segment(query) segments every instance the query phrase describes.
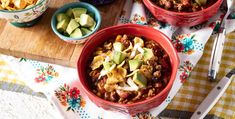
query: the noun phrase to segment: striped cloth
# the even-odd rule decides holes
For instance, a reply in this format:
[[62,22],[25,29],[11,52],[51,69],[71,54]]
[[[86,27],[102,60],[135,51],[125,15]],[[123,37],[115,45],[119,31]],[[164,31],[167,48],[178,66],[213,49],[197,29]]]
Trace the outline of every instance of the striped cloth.
[[[207,78],[208,69],[210,61],[210,56],[213,44],[214,37],[211,37],[208,42],[205,48],[204,53],[202,57],[192,72],[190,78],[186,81],[172,101],[167,108],[167,109],[172,110],[177,110],[190,112],[194,112],[199,105],[207,95],[217,83],[218,82],[210,82]],[[234,119],[235,117],[235,79],[230,85],[226,91],[217,103],[209,113],[218,117],[228,119]],[[218,79],[220,79],[235,66],[235,38],[233,38],[233,37],[235,33],[234,34],[230,34],[229,37],[234,39],[226,39],[224,49],[218,76],[217,75]]]

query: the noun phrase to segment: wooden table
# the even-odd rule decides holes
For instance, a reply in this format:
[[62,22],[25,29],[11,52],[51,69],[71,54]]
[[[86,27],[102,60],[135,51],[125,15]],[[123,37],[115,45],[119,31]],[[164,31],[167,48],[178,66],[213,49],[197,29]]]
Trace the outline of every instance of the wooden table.
[[[50,24],[52,16],[56,9],[62,6],[67,3],[72,2],[76,0],[51,0],[49,6],[47,10],[44,14],[40,22],[35,25],[35,26],[27,28],[18,28],[12,25],[8,22],[0,19],[0,53],[1,53],[18,57],[22,57],[35,60],[51,63],[63,65],[65,66],[76,67],[76,63],[82,49],[84,45],[76,45],[67,43],[63,41],[56,36],[52,30]],[[114,25],[117,21],[121,13],[125,3],[125,0],[115,0],[115,3],[97,7],[100,11],[102,16],[102,20],[101,29],[110,26]]]

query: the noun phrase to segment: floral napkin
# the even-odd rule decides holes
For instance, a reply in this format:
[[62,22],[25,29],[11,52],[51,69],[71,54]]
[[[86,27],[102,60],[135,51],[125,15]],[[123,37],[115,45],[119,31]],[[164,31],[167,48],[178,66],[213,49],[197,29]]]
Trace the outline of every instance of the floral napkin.
[[20,59],[10,60],[11,64],[15,66],[17,71],[20,72],[21,78],[24,82],[34,90],[39,92],[43,92],[63,116],[65,118],[97,119],[120,119],[133,118],[137,119],[147,115],[152,118],[156,117],[166,108],[178,91],[182,85],[188,78],[191,72],[201,57],[203,53],[205,45],[213,32],[213,29],[217,27],[224,15],[224,11],[223,7],[214,17],[202,24],[196,26],[190,27],[177,27],[161,22],[157,21],[145,8],[142,2],[138,1],[133,1],[127,0],[121,16],[118,22],[120,24],[129,22],[149,26],[161,31],[165,34],[171,39],[173,44],[178,52],[178,55],[180,59],[180,65],[177,74],[176,79],[170,92],[169,92],[168,96],[162,104],[152,109],[147,112],[141,114],[137,114],[135,117],[131,117],[130,115],[117,112],[113,112],[104,110],[98,107],[93,103],[87,97],[82,90],[78,78],[76,69],[35,61],[22,58]]

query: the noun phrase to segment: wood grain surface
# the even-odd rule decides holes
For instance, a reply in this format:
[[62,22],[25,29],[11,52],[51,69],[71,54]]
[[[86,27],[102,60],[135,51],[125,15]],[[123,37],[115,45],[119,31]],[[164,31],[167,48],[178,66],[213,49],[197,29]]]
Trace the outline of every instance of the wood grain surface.
[[[41,20],[35,25],[31,27],[27,28],[18,28],[12,25],[8,22],[4,20],[0,19],[0,53],[1,53],[18,57],[22,57],[45,62],[58,64],[66,66],[76,67],[76,63],[82,49],[84,45],[76,45],[67,43],[58,38],[54,33],[51,28],[50,24],[53,13],[60,7],[67,3],[73,2],[76,0],[51,0],[49,6],[47,10],[43,15]],[[101,29],[110,26],[115,25],[123,7],[126,0],[116,0],[111,4],[100,6],[98,6],[102,17]]]

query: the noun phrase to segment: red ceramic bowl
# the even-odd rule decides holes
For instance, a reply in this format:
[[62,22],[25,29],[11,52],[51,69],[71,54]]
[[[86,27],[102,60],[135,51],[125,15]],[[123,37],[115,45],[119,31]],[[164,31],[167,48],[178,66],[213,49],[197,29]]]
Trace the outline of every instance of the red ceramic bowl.
[[166,10],[156,5],[149,0],[143,0],[143,1],[145,5],[155,17],[157,19],[160,21],[166,22],[173,25],[180,26],[192,26],[197,25],[206,21],[214,15],[216,14],[219,8],[223,1],[224,0],[218,0],[211,6],[205,9],[195,12],[177,12]]
[[[179,61],[177,53],[168,37],[166,36],[162,33],[152,28],[146,26],[142,26],[134,24],[124,24],[126,25],[121,25],[109,27],[99,31],[89,38],[84,47],[79,58],[77,65],[78,75],[82,86],[84,91],[92,102],[93,102],[98,106],[103,108],[107,110],[118,111],[128,113],[132,115],[134,115],[138,113],[146,111],[161,104],[166,98],[168,94],[171,89],[173,83],[177,72],[177,68],[179,64]],[[89,78],[87,77],[86,70],[88,66],[88,59],[91,55],[97,46],[101,45],[107,40],[111,37],[117,36],[119,34],[123,34],[139,36],[144,36],[145,38],[153,40],[160,44],[164,49],[167,53],[169,55],[172,68],[172,72],[170,80],[166,87],[158,94],[155,96],[149,99],[131,104],[120,104],[104,100],[104,99],[100,98],[93,93],[90,88],[88,82],[89,82]]]

